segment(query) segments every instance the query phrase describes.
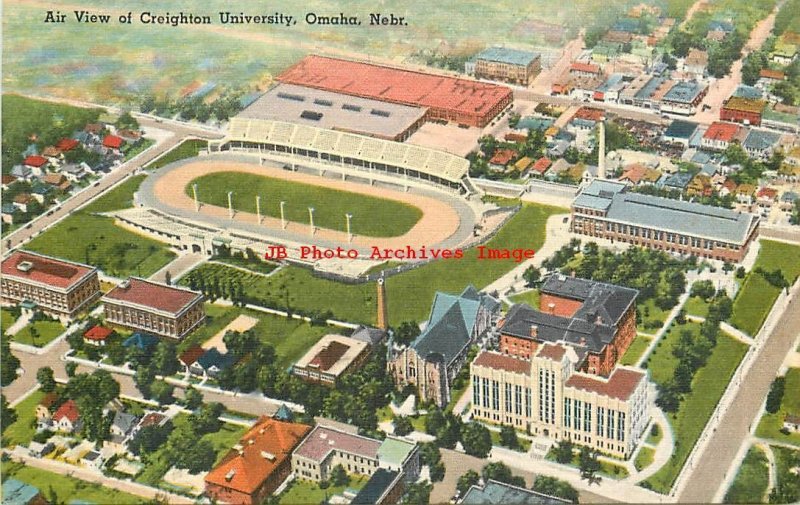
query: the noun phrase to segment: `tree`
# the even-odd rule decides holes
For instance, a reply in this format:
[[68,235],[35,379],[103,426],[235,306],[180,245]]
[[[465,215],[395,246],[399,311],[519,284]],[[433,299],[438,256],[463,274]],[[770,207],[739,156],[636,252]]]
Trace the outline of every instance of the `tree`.
[[17,419],[17,415],[15,410],[11,408],[7,400],[4,395],[0,395],[0,428],[3,431],[10,425],[14,423]]
[[134,377],[134,382],[137,388],[145,398],[151,398],[151,389],[156,377],[156,373],[153,367],[149,365],[139,365],[136,370]]
[[557,445],[555,451],[556,462],[563,464],[567,464],[571,462],[573,458],[573,450],[574,446],[571,440],[567,439],[562,439]]
[[508,466],[501,462],[493,462],[486,465],[482,470],[481,475],[485,483],[491,480],[523,487],[525,486],[524,479],[518,476],[514,476]]
[[184,391],[184,405],[187,409],[194,410],[198,408],[202,404],[203,400],[203,395],[192,386],[191,385]]
[[161,341],[157,345],[152,358],[152,363],[157,373],[163,376],[169,376],[174,374],[178,371],[179,365],[176,348],[174,344],[169,342]]
[[66,373],[69,378],[70,378],[74,377],[77,369],[77,363],[73,362],[74,361],[70,361],[66,363],[65,368]]
[[708,300],[712,298],[716,291],[713,284],[712,280],[698,280],[700,281],[695,281],[692,285],[690,293],[691,296],[703,298],[704,300]]
[[503,424],[501,427],[500,436],[500,440],[502,445],[511,449],[518,449],[520,445],[519,442],[516,431],[512,426]]
[[403,436],[407,435],[413,431],[413,427],[411,422],[408,417],[402,416],[394,418],[393,422],[394,430],[394,434],[398,436]]
[[744,267],[741,266],[737,268],[736,271],[735,275],[737,279],[742,279],[745,277],[746,273],[746,271]]
[[56,384],[54,377],[54,373],[51,367],[42,367],[38,369],[36,377],[38,382],[40,385],[40,391],[47,393],[51,392],[55,390]]
[[473,422],[466,425],[462,431],[462,444],[466,453],[469,455],[481,458],[487,457],[492,447],[491,435],[488,429],[481,424]]
[[173,394],[175,386],[162,380],[155,380],[150,386],[150,398],[162,404],[169,404],[175,401]]
[[404,494],[400,501],[401,504],[418,505],[428,505],[430,502],[430,495],[433,485],[426,481],[421,483],[413,483],[408,485]]
[[341,464],[337,464],[331,471],[330,474],[329,479],[333,486],[345,486],[349,484],[350,479],[346,472],[344,468]]
[[529,266],[524,272],[522,276],[526,283],[526,287],[534,287],[540,279],[541,275],[539,268],[533,266]]
[[600,470],[600,464],[597,451],[593,450],[584,445],[581,449],[579,459],[579,467],[582,479],[587,479],[591,485],[596,480],[595,473]]
[[677,412],[680,404],[681,397],[673,380],[669,380],[664,384],[658,386],[658,395],[656,401],[656,405],[666,412],[671,413]]
[[443,480],[446,472],[445,466],[441,461],[435,465],[429,468],[429,474],[431,482],[439,482]]
[[168,422],[161,426],[157,425],[149,425],[141,428],[133,439],[129,443],[129,450],[135,455],[149,454],[164,446],[173,428],[172,422]]
[[19,359],[11,353],[10,346],[8,339],[3,339],[0,343],[0,386],[6,387],[15,380],[17,376],[16,372],[20,365]]
[[765,408],[768,413],[774,414],[778,412],[780,408],[783,399],[786,381],[785,376],[779,376],[772,382],[766,401],[766,406]]
[[400,345],[408,345],[414,341],[419,336],[420,332],[418,324],[413,321],[406,321],[402,323],[394,333],[394,342]]
[[567,482],[553,477],[538,474],[534,481],[532,488],[534,491],[551,496],[559,497],[570,501],[573,503],[578,503],[579,494],[578,491]]
[[222,422],[218,419],[223,413],[225,409],[222,403],[214,402],[201,406],[197,413],[190,415],[189,421],[197,433],[202,435],[219,431],[222,426]]
[[435,435],[440,429],[446,426],[446,420],[444,415],[440,409],[434,408],[429,411],[425,419],[425,432],[431,435]]
[[459,477],[456,488],[460,496],[464,496],[469,489],[474,485],[478,483],[480,479],[480,475],[473,470],[468,470],[467,472]]

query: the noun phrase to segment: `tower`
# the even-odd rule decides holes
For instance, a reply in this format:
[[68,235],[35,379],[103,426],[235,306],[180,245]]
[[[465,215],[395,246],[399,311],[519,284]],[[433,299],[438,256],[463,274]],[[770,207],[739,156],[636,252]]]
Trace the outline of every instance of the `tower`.
[[388,309],[386,301],[385,279],[382,277],[377,280],[377,327],[383,330],[388,330]]
[[598,150],[598,168],[597,175],[598,179],[606,179],[605,160],[605,131],[604,122],[600,121],[598,124],[599,149]]

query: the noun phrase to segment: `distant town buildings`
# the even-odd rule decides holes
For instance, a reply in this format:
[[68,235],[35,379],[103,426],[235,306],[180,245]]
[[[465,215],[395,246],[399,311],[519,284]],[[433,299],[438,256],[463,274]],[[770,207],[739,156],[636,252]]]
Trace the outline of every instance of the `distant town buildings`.
[[500,47],[490,47],[477,54],[471,63],[475,69],[468,67],[468,74],[473,73],[476,78],[500,81],[521,85],[527,85],[541,72],[541,56],[537,53],[515,49]]

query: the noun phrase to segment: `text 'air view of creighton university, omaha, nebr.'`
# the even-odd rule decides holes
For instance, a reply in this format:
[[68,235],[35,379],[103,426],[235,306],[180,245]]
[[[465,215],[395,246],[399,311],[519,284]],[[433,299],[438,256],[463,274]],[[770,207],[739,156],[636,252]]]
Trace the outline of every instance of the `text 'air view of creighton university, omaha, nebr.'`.
[[235,6],[225,2],[125,2],[9,0],[2,7],[2,256],[0,262],[2,504],[330,504],[797,503],[800,494],[800,0],[572,0],[558,4],[504,0],[456,3],[331,1]]

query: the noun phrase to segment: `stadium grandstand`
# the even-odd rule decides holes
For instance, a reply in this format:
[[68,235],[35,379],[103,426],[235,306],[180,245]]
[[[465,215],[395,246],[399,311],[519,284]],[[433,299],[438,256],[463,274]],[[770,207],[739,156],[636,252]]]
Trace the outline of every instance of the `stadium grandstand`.
[[374,171],[393,174],[443,186],[456,191],[475,192],[467,178],[469,166],[468,160],[451,154],[422,147],[348,133],[280,121],[253,119],[238,117],[231,120],[226,138],[208,143],[210,152],[230,151],[266,155],[272,153],[288,155],[294,158],[301,157],[320,163],[365,171]]
[[238,117],[250,119],[261,119],[282,121],[346,132],[400,142],[404,141],[425,122],[426,109],[362,98],[290,84],[278,84],[240,113]]
[[426,120],[444,120],[471,126],[484,127],[506,107],[512,102],[513,96],[512,90],[506,86],[373,64],[314,55],[309,55],[279,75],[277,81],[384,102],[427,108]]

